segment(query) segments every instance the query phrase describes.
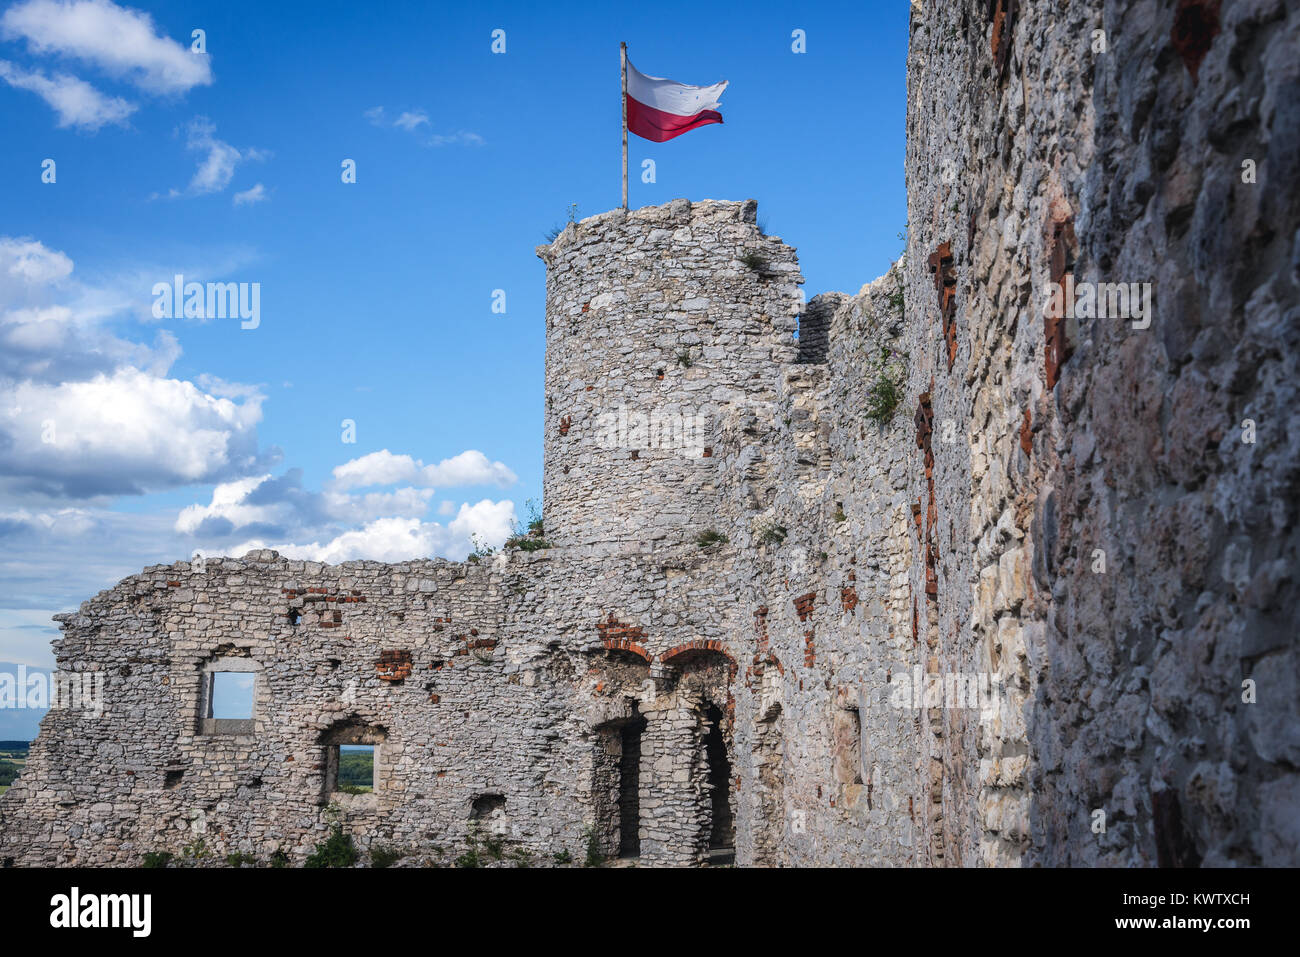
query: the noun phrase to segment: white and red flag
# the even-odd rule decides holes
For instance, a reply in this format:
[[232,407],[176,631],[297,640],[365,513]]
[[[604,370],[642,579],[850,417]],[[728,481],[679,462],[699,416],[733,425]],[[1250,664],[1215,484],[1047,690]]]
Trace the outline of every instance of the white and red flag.
[[708,86],[696,86],[645,75],[636,70],[629,61],[627,67],[625,102],[628,131],[649,140],[662,142],[704,125],[724,122],[720,113],[720,97],[728,85],[727,80]]

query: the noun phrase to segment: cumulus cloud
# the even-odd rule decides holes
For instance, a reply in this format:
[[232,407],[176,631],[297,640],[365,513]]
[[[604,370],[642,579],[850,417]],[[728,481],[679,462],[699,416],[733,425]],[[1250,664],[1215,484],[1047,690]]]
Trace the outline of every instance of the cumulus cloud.
[[12,295],[13,283],[25,286],[52,283],[67,277],[73,272],[73,261],[61,251],[47,249],[42,243],[29,238],[0,237],[0,295]]
[[517,475],[502,462],[490,462],[481,451],[468,450],[433,465],[426,466],[423,462],[408,455],[397,455],[385,449],[347,462],[333,469],[333,487],[340,489],[406,483],[420,487],[447,486],[494,485],[505,488],[517,482]]
[[59,127],[93,132],[108,124],[124,125],[128,117],[137,109],[135,105],[119,97],[105,95],[90,84],[76,77],[63,73],[57,73],[51,77],[38,70],[25,70],[8,61],[0,60],[0,78],[13,87],[36,93],[56,112]]
[[28,381],[0,387],[0,443],[5,449],[0,468],[11,489],[55,496],[84,497],[106,494],[137,494],[178,485],[215,481],[259,467],[265,459],[257,450],[257,425],[261,418],[261,396],[238,402],[205,394],[191,382],[159,377],[138,369],[124,368],[83,381],[52,384]]
[[109,332],[101,321],[120,313],[75,280],[71,258],[30,238],[0,237],[0,489],[17,496],[84,498],[115,494],[135,494],[198,482],[222,481],[264,469],[278,458],[277,451],[259,452],[257,434],[264,397],[256,388],[210,380],[210,390],[167,374],[181,351],[175,336],[167,330],[156,331],[152,346],[128,340]]
[[148,13],[116,5],[108,0],[27,0],[10,7],[0,19],[0,30],[7,39],[25,39],[32,53],[57,55],[82,61],[151,93],[174,94],[213,82],[209,55],[195,52],[172,39],[160,35]]
[[304,489],[301,469],[290,469],[280,476],[262,475],[218,484],[209,503],[188,506],[178,515],[174,530],[180,533],[208,539],[242,536],[316,537],[337,535],[348,525],[360,524],[380,518],[424,516],[434,493],[432,489],[400,488],[390,492],[373,492],[359,495],[333,490],[318,492]]
[[475,541],[495,547],[500,546],[510,534],[515,517],[513,502],[506,500],[495,502],[485,499],[473,505],[463,504],[457,516],[446,525],[423,522],[416,518],[382,518],[368,523],[361,528],[349,530],[327,541],[315,541],[308,544],[274,543],[261,540],[250,540],[236,547],[233,552],[240,554],[255,548],[272,548],[290,558],[336,563],[362,559],[390,562],[438,556],[458,560],[464,559],[474,547]]

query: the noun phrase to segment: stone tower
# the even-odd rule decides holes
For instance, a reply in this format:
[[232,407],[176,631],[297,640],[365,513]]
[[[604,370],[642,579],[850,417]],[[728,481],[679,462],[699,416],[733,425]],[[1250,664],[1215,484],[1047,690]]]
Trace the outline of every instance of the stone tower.
[[552,244],[536,250],[547,265],[544,472],[544,515],[547,539],[557,545],[656,541],[678,544],[718,525],[720,457],[714,454],[722,416],[773,396],[776,369],[795,358],[794,319],[802,307],[795,250],[763,234],[756,224],[757,203],[680,200],[631,212],[615,210],[569,226]]

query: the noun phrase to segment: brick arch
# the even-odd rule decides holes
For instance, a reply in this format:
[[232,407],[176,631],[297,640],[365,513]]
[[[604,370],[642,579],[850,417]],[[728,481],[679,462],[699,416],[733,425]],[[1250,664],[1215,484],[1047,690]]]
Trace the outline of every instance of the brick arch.
[[660,660],[665,664],[677,664],[694,656],[715,653],[723,657],[729,665],[730,670],[734,673],[738,667],[732,655],[726,651],[723,641],[713,639],[694,639],[669,649],[660,656]]
[[608,651],[614,652],[627,653],[638,657],[648,664],[652,662],[653,658],[646,648],[629,638],[603,638],[602,647]]

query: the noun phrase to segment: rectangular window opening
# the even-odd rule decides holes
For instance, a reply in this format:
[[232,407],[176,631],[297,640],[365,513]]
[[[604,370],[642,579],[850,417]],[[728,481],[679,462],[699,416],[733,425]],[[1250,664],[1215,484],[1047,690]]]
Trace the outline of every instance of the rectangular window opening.
[[208,717],[219,720],[251,720],[253,716],[253,708],[255,685],[255,674],[250,672],[212,672],[210,679],[210,712]]
[[350,794],[367,794],[374,792],[375,745],[339,745],[337,759],[337,791]]

